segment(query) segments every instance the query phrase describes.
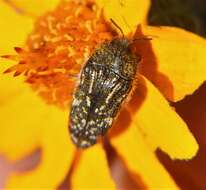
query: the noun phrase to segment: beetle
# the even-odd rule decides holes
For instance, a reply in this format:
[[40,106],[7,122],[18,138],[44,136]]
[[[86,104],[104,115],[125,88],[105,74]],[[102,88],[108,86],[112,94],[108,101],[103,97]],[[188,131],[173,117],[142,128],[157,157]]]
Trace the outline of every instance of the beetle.
[[140,56],[133,54],[131,48],[131,41],[124,37],[120,38],[116,38],[110,41],[107,41],[103,43],[94,51],[82,69],[80,76],[80,80],[73,97],[73,101],[71,106],[70,119],[70,132],[72,140],[77,147],[82,148],[86,148],[91,146],[96,143],[98,137],[103,136],[112,125],[119,112],[124,101],[129,94],[133,85],[139,62],[140,62]]

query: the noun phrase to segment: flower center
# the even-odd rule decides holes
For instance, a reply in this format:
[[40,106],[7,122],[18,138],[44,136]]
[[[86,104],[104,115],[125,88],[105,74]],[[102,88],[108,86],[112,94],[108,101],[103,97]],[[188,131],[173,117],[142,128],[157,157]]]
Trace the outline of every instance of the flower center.
[[61,107],[66,108],[70,102],[75,85],[78,79],[78,77],[81,68],[97,45],[106,40],[111,40],[113,36],[111,29],[106,23],[103,17],[101,9],[97,7],[93,0],[73,1],[68,1],[64,0],[55,10],[44,15],[37,20],[33,31],[28,38],[24,49],[16,48],[18,54],[19,60],[18,64],[8,69],[6,72],[15,72],[15,76],[23,73],[26,77],[26,82],[30,83],[33,89],[38,91],[39,95],[45,99],[50,104],[55,104]]

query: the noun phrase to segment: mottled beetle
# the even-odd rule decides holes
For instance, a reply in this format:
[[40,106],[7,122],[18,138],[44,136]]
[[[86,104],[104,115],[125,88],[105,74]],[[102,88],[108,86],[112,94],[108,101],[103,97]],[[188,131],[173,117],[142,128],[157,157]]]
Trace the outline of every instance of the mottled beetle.
[[132,87],[140,57],[132,53],[131,48],[131,41],[123,37],[115,39],[109,42],[105,42],[96,49],[84,66],[81,72],[80,81],[75,91],[70,115],[70,132],[72,140],[77,146],[77,147],[84,148],[88,147],[96,143],[97,137],[104,135],[111,126],[119,111],[123,102],[128,95]]

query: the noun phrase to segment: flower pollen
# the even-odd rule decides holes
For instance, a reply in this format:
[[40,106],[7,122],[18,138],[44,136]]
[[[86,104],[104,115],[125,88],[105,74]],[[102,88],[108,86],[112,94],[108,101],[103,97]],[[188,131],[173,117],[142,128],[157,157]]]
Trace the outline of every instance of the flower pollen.
[[18,55],[7,55],[3,57],[18,60],[18,64],[11,67],[5,71],[5,73],[14,72],[14,77],[23,74],[26,76],[26,82],[30,83],[33,89],[37,91],[41,97],[45,99],[48,104],[55,104],[63,108],[67,107],[71,99],[71,96],[81,68],[97,45],[100,44],[106,40],[111,40],[113,35],[110,28],[103,17],[101,9],[97,7],[94,1],[89,0],[79,1],[68,1],[64,0],[54,11],[47,13],[39,18],[36,23],[33,31],[28,38],[24,49],[16,47],[15,50]]

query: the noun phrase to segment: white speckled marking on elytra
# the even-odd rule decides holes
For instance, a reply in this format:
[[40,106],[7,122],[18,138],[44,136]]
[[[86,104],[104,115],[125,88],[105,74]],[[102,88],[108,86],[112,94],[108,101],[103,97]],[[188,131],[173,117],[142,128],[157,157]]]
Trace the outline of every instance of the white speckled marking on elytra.
[[81,143],[82,146],[84,146],[88,144],[88,141],[82,140]]
[[100,111],[104,110],[105,109],[105,105],[103,105],[100,107]]
[[90,107],[91,103],[90,99],[87,95],[86,98],[87,106]]
[[102,126],[103,128],[104,122],[102,121],[99,123],[97,123],[97,126],[101,128]]
[[85,78],[85,76],[83,72],[81,75],[81,79],[80,83],[83,84],[84,84]]
[[85,70],[87,72],[90,70],[86,67]]
[[91,122],[90,120],[88,124],[92,125],[95,124],[95,121],[91,120]]
[[78,142],[78,138],[75,137],[75,135],[71,134],[72,138],[75,144],[76,143]]
[[87,113],[87,111],[85,107],[82,107],[82,111],[85,113]]
[[92,135],[91,134],[90,139],[91,139],[95,140],[96,138],[96,136]]
[[84,119],[82,119],[82,124],[85,125],[86,124],[86,120]]
[[113,120],[113,118],[109,117],[104,120],[110,125],[112,124]]
[[95,77],[96,72],[94,71],[92,71],[91,76],[91,82],[89,88],[89,94],[91,94],[94,83]]
[[116,90],[122,85],[118,83],[113,89],[111,93],[110,92],[106,99],[106,103],[109,103],[109,101],[112,97],[113,95],[116,91]]
[[75,106],[79,106],[82,100],[80,99],[74,98],[73,103],[72,105]]

